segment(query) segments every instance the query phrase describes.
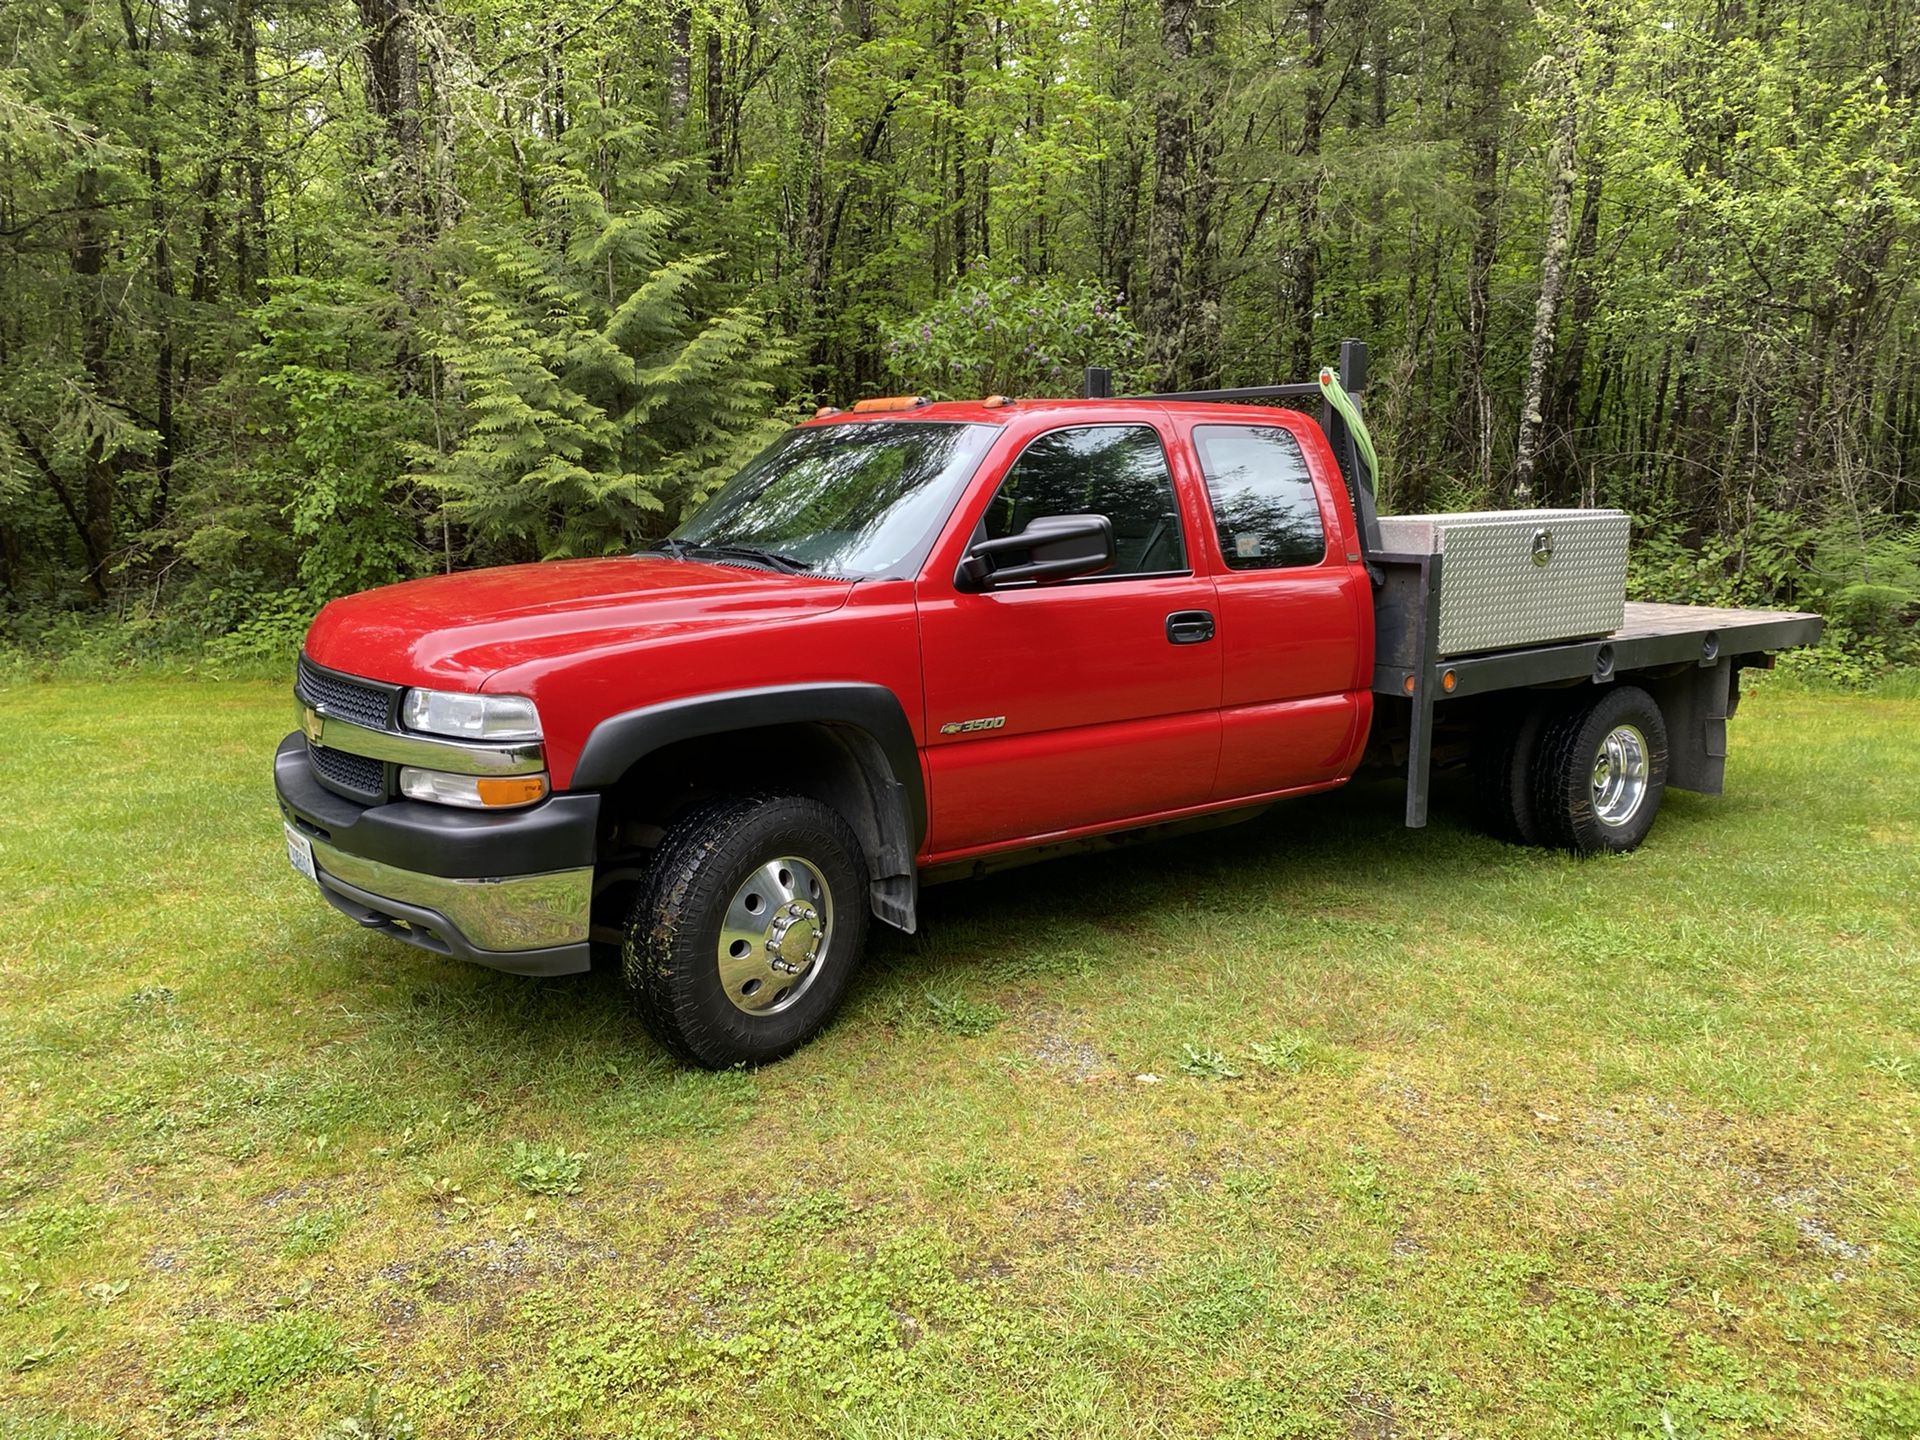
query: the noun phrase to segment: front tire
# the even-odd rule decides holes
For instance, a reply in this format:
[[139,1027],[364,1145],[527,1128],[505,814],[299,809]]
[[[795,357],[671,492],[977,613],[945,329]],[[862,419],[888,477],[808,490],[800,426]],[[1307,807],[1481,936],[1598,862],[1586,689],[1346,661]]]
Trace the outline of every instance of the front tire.
[[804,1044],[826,1024],[842,999],[865,942],[868,870],[858,840],[836,811],[802,796],[763,794],[709,801],[681,818],[664,837],[624,929],[622,952],[624,978],[644,1023],[666,1048],[683,1061],[710,1069],[771,1063]]
[[1646,690],[1623,684],[1603,694],[1590,705],[1577,706],[1550,724],[1541,738],[1535,767],[1534,810],[1546,843],[1578,853],[1625,852],[1638,847],[1652,827],[1664,796],[1668,759],[1667,732],[1659,705]]

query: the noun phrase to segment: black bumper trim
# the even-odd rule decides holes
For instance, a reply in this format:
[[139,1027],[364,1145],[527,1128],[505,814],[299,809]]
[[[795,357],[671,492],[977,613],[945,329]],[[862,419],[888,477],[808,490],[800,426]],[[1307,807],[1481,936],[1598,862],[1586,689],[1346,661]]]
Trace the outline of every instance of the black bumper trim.
[[281,742],[274,763],[275,787],[281,809],[290,821],[347,853],[404,869],[447,878],[490,878],[574,869],[594,865],[600,800],[597,794],[559,794],[523,810],[488,815],[410,800],[364,806],[321,786],[307,761],[304,737],[296,731]]

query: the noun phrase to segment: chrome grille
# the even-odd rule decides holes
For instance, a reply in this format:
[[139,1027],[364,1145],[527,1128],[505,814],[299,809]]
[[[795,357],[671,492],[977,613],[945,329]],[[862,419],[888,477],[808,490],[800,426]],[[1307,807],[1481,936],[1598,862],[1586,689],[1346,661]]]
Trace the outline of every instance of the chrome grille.
[[311,744],[308,748],[309,762],[317,775],[330,787],[363,799],[374,800],[384,799],[386,792],[385,766],[378,760]]
[[298,667],[297,688],[302,698],[329,714],[368,728],[379,729],[390,728],[394,690],[351,680],[314,666],[302,655]]

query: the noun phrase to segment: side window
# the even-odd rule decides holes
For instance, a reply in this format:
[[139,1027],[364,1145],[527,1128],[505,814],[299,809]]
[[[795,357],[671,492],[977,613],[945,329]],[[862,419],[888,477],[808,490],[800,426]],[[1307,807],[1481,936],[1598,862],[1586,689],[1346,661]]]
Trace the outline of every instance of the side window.
[[1287,430],[1278,426],[1197,426],[1192,434],[1211,500],[1222,554],[1229,568],[1243,570],[1313,565],[1323,561],[1326,540],[1316,494],[1301,447]]
[[1176,498],[1161,439],[1151,426],[1109,425],[1054,431],[1036,438],[1026,447],[1002,482],[982,520],[988,539],[1017,534],[1038,518],[1070,514],[1104,514],[1113,522],[1117,558],[1102,576],[1180,572],[1187,568]]

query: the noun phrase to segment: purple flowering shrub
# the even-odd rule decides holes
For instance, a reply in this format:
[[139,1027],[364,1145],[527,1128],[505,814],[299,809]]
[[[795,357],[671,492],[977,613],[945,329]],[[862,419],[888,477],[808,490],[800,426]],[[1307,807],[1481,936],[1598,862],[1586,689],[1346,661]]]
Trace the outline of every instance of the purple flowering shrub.
[[1091,281],[1009,275],[969,277],[936,303],[887,328],[884,350],[888,367],[912,392],[936,398],[963,398],[1002,393],[1016,398],[1080,394],[1085,366],[1102,365],[1113,370],[1115,394],[1150,389],[1151,377],[1144,363],[1145,344],[1126,313],[1124,298]]

